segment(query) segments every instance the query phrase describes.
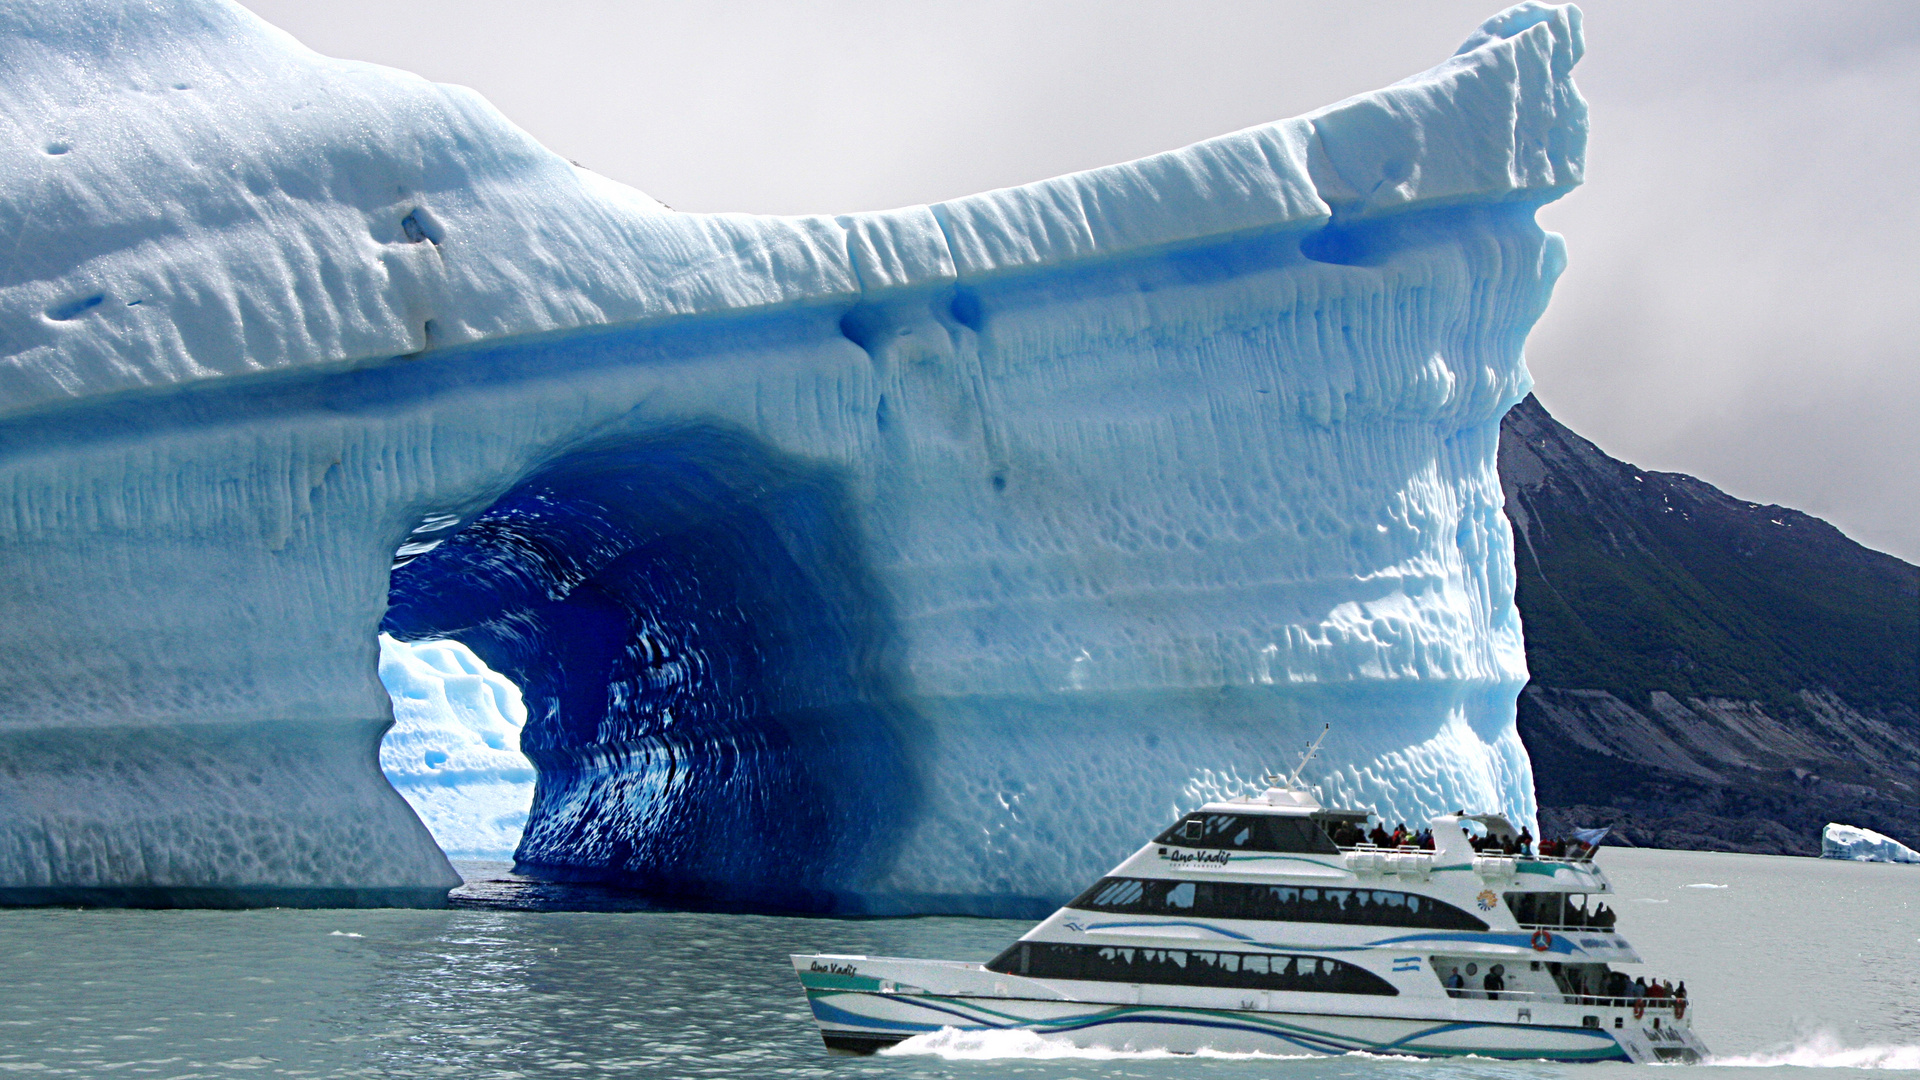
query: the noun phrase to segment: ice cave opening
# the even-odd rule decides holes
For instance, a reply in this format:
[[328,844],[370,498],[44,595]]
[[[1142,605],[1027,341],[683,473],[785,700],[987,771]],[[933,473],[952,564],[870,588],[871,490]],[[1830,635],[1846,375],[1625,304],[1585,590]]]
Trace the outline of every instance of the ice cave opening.
[[[392,665],[397,685],[429,678],[416,669],[431,660],[448,673],[473,656],[472,685],[505,702],[514,687],[523,707],[517,747],[530,764],[531,805],[513,857],[520,872],[551,879],[604,881],[687,902],[824,911],[844,905],[823,883],[849,880],[848,868],[885,861],[899,821],[877,808],[911,806],[895,665],[883,606],[868,574],[841,477],[738,432],[692,426],[578,448],[540,466],[476,514],[430,518],[396,557],[383,631],[383,679]],[[395,755],[425,773],[427,747],[396,726]],[[501,857],[484,850],[463,852],[433,831],[453,857]]]
[[447,857],[458,861],[510,861],[523,833],[532,797],[534,770],[520,750],[520,733],[526,714],[521,692],[512,681],[492,669],[461,642],[450,640],[406,642],[381,634],[379,676],[393,703],[394,724],[381,741],[380,766],[383,774],[414,810]]

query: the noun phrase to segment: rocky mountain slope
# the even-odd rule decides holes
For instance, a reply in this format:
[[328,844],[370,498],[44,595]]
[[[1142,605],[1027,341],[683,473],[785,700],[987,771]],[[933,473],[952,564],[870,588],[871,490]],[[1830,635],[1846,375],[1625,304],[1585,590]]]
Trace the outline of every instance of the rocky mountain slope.
[[1920,841],[1920,568],[1860,546],[1820,519],[1787,508],[1743,502],[1687,475],[1643,471],[1614,459],[1560,424],[1531,396],[1504,421],[1498,463],[1515,536],[1518,592],[1532,677],[1519,702],[1519,729],[1533,760],[1544,830],[1610,823],[1621,841],[1646,846],[1818,855],[1821,827],[1830,820],[1864,825],[1913,845]]

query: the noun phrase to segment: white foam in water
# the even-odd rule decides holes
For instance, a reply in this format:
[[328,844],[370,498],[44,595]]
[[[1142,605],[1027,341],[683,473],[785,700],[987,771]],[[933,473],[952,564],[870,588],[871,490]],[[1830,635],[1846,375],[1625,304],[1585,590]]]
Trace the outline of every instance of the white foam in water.
[[1047,1038],[1034,1031],[1022,1029],[1007,1030],[963,1031],[953,1028],[942,1028],[937,1031],[912,1037],[878,1052],[883,1056],[935,1056],[949,1060],[979,1060],[1079,1058],[1095,1060],[1166,1057],[1174,1056],[1168,1051],[1128,1051],[1077,1047],[1063,1040]]
[[526,822],[534,784],[533,765],[519,752],[519,735],[527,714],[518,688],[458,641],[402,642],[382,634],[379,675],[393,702],[395,724],[381,744],[381,770],[418,814],[443,850],[455,857],[511,859]]
[[1920,1070],[1920,1045],[1890,1045],[1855,1047],[1844,1046],[1832,1033],[1821,1032],[1785,1048],[1740,1056],[1710,1058],[1711,1065],[1735,1067],[1772,1067],[1841,1068],[1909,1071]]
[[1705,883],[1693,883],[1681,887],[1692,889],[1700,889],[1715,890],[1728,888],[1729,886],[1725,884]]

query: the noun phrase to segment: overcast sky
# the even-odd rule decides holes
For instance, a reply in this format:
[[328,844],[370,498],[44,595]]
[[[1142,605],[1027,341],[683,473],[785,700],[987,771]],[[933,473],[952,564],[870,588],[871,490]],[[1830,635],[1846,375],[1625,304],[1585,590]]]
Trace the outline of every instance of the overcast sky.
[[[1785,504],[1826,518],[1865,544],[1920,562],[1920,3],[1787,3],[1599,0],[1584,4],[1589,51],[1575,75],[1593,110],[1587,186],[1539,215],[1569,240],[1571,265],[1528,348],[1539,396],[1557,418],[1638,467],[1693,473],[1744,499]],[[657,3],[572,0],[253,0],[248,6],[321,52],[391,65],[476,89],[553,150],[687,211],[844,212],[928,202],[1130,159],[1305,111],[1437,64],[1499,3],[1495,0],[1052,2]]]

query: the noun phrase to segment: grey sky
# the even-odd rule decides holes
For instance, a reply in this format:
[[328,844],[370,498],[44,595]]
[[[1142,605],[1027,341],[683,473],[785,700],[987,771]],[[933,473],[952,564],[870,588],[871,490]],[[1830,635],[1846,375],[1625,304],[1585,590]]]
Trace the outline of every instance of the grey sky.
[[[1743,498],[1784,504],[1825,517],[1867,545],[1920,559],[1920,3],[1726,3],[1596,0],[1584,4],[1589,51],[1576,76],[1594,111],[1587,186],[1540,215],[1569,240],[1571,265],[1528,349],[1541,398],[1568,425],[1635,465],[1693,473]],[[374,61],[472,87],[554,150],[687,211],[838,212],[925,202],[1121,161],[1317,107],[1422,70],[1446,56],[1500,2],[1173,2],[627,3],[604,0],[252,0],[251,8],[321,52]]]

